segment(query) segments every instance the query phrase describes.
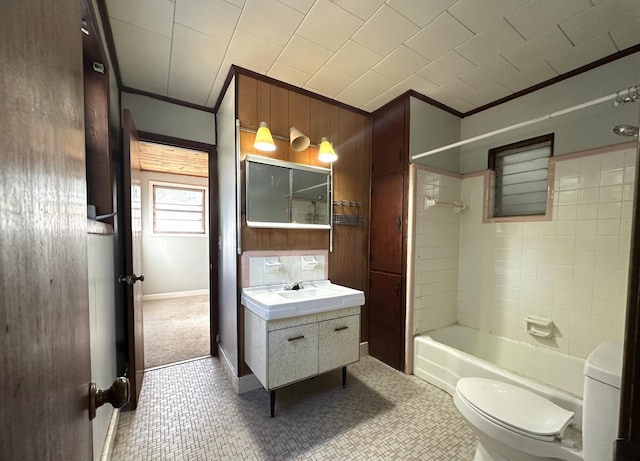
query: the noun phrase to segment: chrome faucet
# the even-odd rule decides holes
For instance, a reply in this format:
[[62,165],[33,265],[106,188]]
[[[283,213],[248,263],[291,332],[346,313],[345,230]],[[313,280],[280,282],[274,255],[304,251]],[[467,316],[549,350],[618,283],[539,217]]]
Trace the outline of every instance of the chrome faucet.
[[290,291],[291,290],[299,290],[304,288],[302,280],[297,282],[289,282],[285,283],[284,290]]

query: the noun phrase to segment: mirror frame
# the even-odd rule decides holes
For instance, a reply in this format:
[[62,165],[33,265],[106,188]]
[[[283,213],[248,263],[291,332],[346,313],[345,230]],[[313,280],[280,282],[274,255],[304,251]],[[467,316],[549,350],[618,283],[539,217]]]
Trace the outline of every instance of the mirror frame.
[[[246,223],[248,227],[261,228],[311,229],[322,229],[331,230],[333,217],[332,212],[333,209],[332,204],[332,169],[295,163],[251,154],[247,154],[245,158],[245,201],[244,199]],[[251,179],[249,163],[255,163],[286,168],[293,170],[313,172],[326,175],[329,182],[328,185],[327,210],[328,224],[317,224],[282,222],[274,222],[256,221],[250,220],[249,196],[248,191]],[[289,194],[292,195],[291,189]]]

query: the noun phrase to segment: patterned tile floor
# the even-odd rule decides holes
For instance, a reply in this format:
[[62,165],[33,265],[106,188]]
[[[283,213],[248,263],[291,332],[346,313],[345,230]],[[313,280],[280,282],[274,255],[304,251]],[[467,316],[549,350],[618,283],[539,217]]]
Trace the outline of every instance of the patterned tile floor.
[[348,367],[347,387],[342,389],[340,369],[284,388],[277,391],[276,417],[269,418],[269,393],[262,388],[237,396],[218,359],[206,358],[146,372],[138,410],[121,414],[112,461],[151,460],[414,460],[468,461],[473,458],[476,438],[461,418],[448,394],[416,377],[403,374],[366,355],[359,362]]

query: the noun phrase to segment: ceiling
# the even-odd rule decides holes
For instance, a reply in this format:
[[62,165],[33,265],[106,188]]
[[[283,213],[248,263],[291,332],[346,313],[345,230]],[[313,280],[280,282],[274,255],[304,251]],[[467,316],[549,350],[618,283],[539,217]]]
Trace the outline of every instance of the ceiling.
[[105,0],[123,86],[206,107],[215,106],[231,65],[236,65],[364,110],[371,112],[408,90],[414,90],[459,112],[465,113],[626,49],[640,43],[640,0],[134,0]]
[[140,166],[141,170],[200,177],[208,177],[208,161],[209,157],[208,153],[151,142],[141,141],[139,144],[139,152]]

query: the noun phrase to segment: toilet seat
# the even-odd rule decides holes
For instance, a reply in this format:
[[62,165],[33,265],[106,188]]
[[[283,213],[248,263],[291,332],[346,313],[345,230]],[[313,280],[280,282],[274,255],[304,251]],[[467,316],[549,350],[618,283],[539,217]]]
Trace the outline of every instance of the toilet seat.
[[540,396],[522,388],[506,383],[484,378],[470,377],[460,379],[456,386],[457,393],[466,403],[485,418],[506,429],[531,438],[543,441],[552,442],[557,438],[561,438],[566,427],[571,423],[574,413],[564,409]]

